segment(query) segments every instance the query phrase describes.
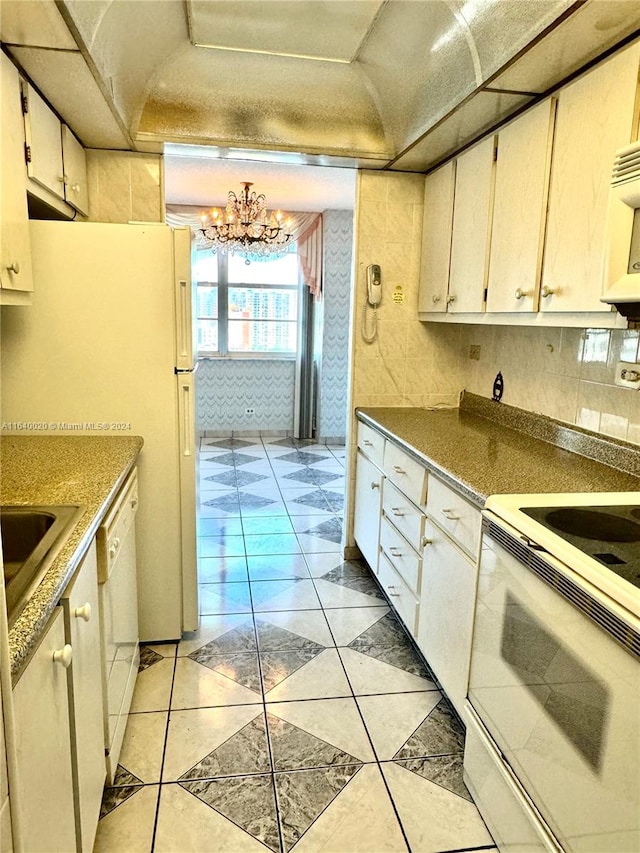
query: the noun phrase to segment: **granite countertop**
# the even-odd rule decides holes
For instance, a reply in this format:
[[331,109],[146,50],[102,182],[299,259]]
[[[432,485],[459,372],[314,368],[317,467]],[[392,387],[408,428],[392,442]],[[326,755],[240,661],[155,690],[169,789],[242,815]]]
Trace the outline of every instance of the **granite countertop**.
[[608,438],[512,407],[494,403],[466,394],[459,409],[428,410],[416,408],[362,408],[357,410],[358,418],[383,433],[478,506],[483,506],[488,496],[494,494],[514,494],[640,491],[640,447]]
[[86,509],[25,608],[9,631],[9,648],[12,678],[15,683],[46,625],[50,615],[88,547],[120,487],[135,463],[143,444],[143,438],[135,436],[25,436],[7,435],[0,438],[0,503],[17,505],[53,505],[78,504]]

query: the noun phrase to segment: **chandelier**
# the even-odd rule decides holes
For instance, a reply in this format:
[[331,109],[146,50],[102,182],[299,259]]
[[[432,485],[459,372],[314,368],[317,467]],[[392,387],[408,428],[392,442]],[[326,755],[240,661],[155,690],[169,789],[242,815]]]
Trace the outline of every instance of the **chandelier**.
[[293,221],[290,217],[283,221],[284,214],[280,211],[271,214],[267,212],[266,196],[251,190],[252,182],[243,182],[243,189],[238,197],[232,190],[228,194],[228,201],[224,211],[214,208],[201,215],[201,243],[210,248],[215,255],[217,252],[243,255],[247,264],[254,260],[276,257],[284,254],[292,240]]

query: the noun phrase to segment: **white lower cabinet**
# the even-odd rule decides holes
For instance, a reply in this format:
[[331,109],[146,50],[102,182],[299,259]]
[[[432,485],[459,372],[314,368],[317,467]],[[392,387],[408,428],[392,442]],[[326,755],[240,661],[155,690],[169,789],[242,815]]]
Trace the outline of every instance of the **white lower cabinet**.
[[[385,439],[381,471],[359,448],[357,460],[354,523],[354,537],[366,560],[378,575],[378,580],[398,615],[415,640],[442,687],[458,712],[462,715],[467,691],[475,598],[477,582],[481,515],[479,510],[458,492],[442,481],[390,439]],[[376,449],[379,460],[381,435],[366,427],[367,447]]]
[[19,771],[18,779],[12,782],[11,796],[12,810],[17,811],[22,847],[25,851],[41,851],[67,853],[76,850],[76,831],[74,813],[74,797],[67,679],[71,648],[65,644],[63,607],[58,606],[36,650],[13,690],[16,754]]
[[355,494],[354,529],[354,538],[363,556],[373,571],[378,572],[379,539],[382,493],[383,473],[358,449],[357,458]]
[[12,808],[18,808],[19,833],[25,853],[91,851],[95,839],[106,772],[104,751],[101,644],[97,578],[96,546],[93,541],[54,613],[49,627],[13,690],[18,775],[16,795],[12,790]]
[[78,851],[91,851],[94,844],[106,772],[104,754],[102,676],[96,549],[94,541],[87,553],[75,578],[66,590],[62,603],[65,615],[66,638],[73,650],[69,685],[72,746]]
[[424,537],[429,543],[425,550],[420,603],[420,615],[417,642],[439,681],[458,712],[462,714],[467,691],[477,573],[477,565],[453,545],[434,523],[427,521]]

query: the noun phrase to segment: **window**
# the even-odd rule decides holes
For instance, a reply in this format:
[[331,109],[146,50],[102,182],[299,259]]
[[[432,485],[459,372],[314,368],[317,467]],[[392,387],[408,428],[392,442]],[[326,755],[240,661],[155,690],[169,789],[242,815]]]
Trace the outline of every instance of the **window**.
[[255,261],[247,265],[242,257],[221,254],[213,255],[210,250],[197,250],[193,273],[197,289],[196,299],[197,313],[198,354],[202,356],[237,356],[262,354],[288,356],[296,354],[297,341],[298,307],[298,266],[295,245],[284,256],[268,261]]

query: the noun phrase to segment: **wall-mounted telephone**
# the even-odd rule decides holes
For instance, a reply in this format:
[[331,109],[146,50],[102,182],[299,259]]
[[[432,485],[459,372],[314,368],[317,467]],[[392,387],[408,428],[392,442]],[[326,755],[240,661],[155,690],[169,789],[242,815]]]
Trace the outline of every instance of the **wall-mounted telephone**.
[[[361,332],[366,343],[373,343],[376,337],[377,331],[377,312],[375,310],[380,303],[382,298],[381,269],[379,265],[375,264],[367,265],[366,271],[367,291],[367,300],[364,306]],[[373,308],[372,329],[368,328],[367,314],[369,307]]]
[[375,264],[371,264],[367,268],[366,272],[367,276],[367,299],[370,306],[375,307],[379,305],[381,301],[382,292],[381,281],[381,269],[379,265]]

